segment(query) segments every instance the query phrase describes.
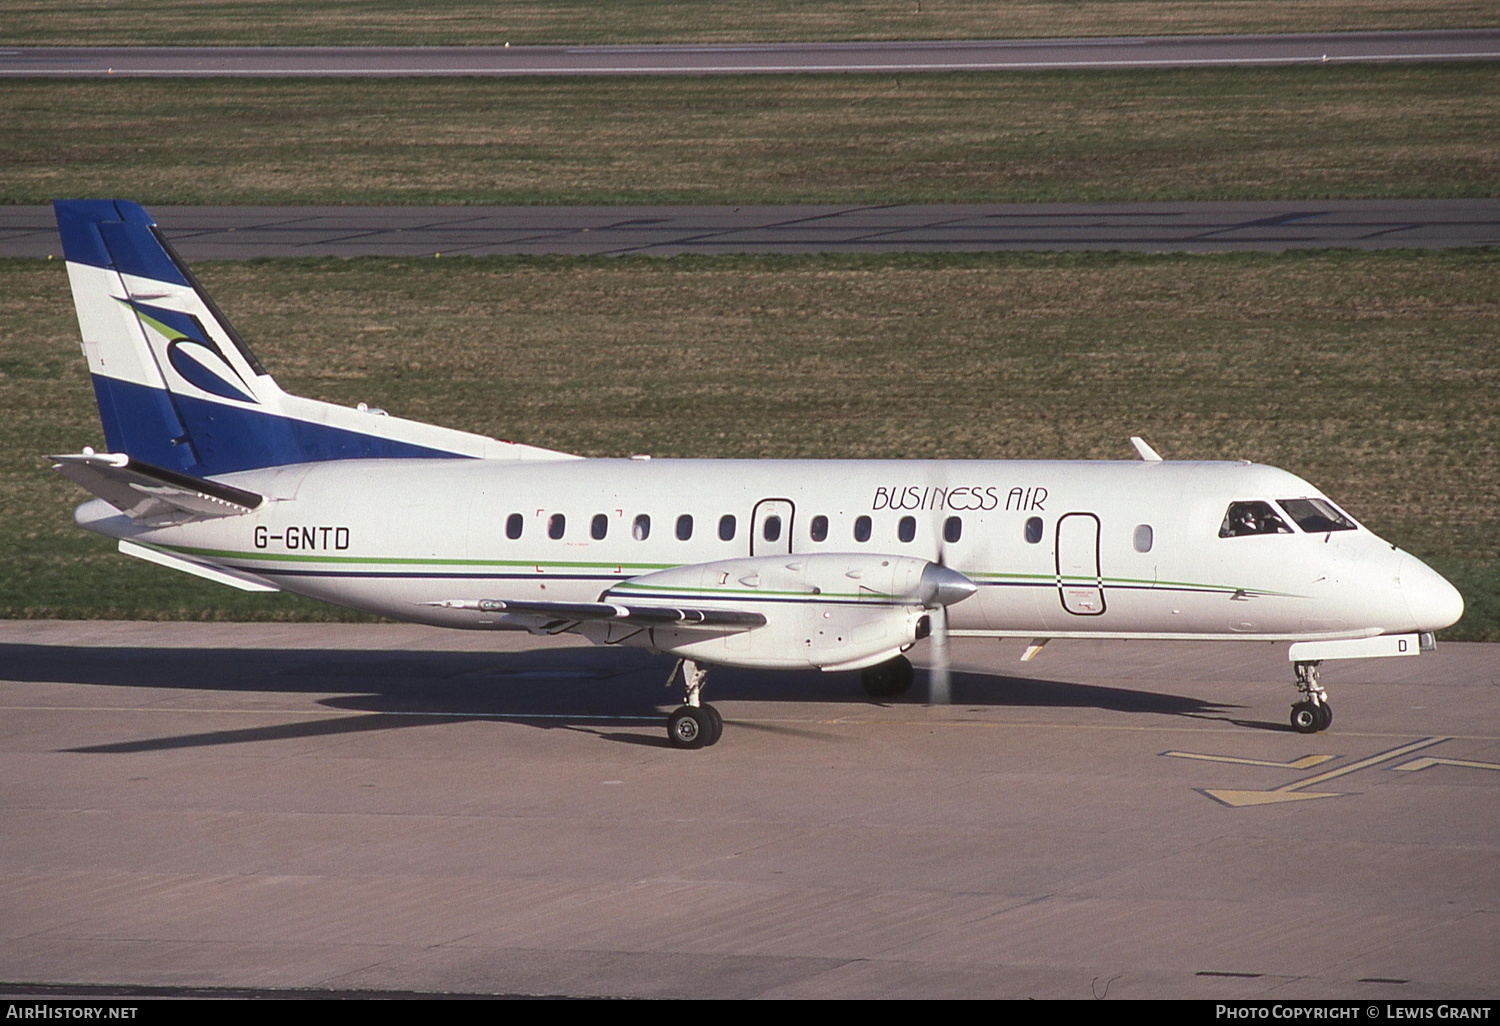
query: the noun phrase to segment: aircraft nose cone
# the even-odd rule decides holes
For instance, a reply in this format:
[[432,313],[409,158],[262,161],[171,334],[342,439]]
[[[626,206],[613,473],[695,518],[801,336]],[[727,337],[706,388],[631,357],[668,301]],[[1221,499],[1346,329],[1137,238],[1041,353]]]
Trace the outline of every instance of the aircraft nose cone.
[[1460,593],[1443,577],[1415,557],[1406,554],[1400,568],[1401,591],[1417,629],[1421,631],[1433,631],[1455,624],[1464,613],[1464,601]]
[[920,590],[924,603],[929,606],[946,606],[959,602],[977,592],[977,585],[963,574],[935,563],[929,563],[923,571],[919,583]]

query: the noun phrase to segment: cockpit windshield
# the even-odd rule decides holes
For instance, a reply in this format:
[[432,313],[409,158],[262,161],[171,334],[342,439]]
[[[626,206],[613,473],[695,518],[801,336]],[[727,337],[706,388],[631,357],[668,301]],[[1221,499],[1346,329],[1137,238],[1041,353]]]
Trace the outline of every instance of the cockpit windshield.
[[1356,530],[1356,525],[1324,498],[1301,498],[1278,500],[1278,504],[1296,523],[1301,530],[1308,533],[1317,533],[1348,530]]
[[1291,529],[1269,503],[1260,501],[1244,501],[1231,503],[1222,522],[1219,537],[1224,538],[1250,535],[1281,534],[1293,533]]

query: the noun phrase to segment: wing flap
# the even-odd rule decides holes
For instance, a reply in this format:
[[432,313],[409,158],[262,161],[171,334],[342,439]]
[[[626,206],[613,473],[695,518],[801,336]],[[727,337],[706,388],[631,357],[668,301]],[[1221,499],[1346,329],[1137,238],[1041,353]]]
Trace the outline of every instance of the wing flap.
[[83,453],[51,456],[55,470],[134,519],[186,514],[197,517],[237,516],[252,512],[263,502],[263,495],[221,483],[193,477],[136,460],[122,453],[99,454],[87,450]]

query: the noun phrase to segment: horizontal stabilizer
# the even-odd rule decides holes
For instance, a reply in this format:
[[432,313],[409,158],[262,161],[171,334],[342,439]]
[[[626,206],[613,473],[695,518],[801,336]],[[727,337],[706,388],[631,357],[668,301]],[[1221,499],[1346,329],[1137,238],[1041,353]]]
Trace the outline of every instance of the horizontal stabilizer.
[[254,576],[196,562],[151,546],[120,540],[118,546],[120,552],[149,562],[248,592],[279,592],[279,588]]
[[52,456],[55,470],[134,519],[186,514],[197,517],[220,517],[244,515],[259,507],[264,498],[259,494],[235,487],[182,474],[136,460],[123,453],[98,454],[87,450],[80,454]]
[[747,629],[762,626],[767,622],[765,616],[756,612],[733,610],[672,607],[634,604],[626,605],[611,603],[578,603],[481,599],[477,600],[446,600],[426,604],[438,607],[544,618],[550,621],[609,622],[644,627],[701,627]]

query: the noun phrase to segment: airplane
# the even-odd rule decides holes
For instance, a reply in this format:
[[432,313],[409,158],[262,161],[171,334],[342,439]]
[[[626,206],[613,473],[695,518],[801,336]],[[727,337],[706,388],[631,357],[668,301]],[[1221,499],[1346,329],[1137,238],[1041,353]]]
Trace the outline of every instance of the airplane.
[[1464,612],[1460,593],[1418,558],[1379,538],[1309,483],[1285,471],[1244,461],[1168,462],[1138,437],[1132,461],[1049,461],[592,459],[292,395],[278,387],[140,206],[124,200],[56,200],[54,209],[107,448],[52,457],[56,470],[98,497],[76,508],[77,525],[117,540],[120,552],[246,591],[286,591],[394,619],[461,629],[575,633],[596,644],[637,647],[675,656],[685,698],[666,723],[671,745],[697,750],[720,740],[723,717],[701,698],[710,666],[861,672],[866,691],[885,698],[906,692],[915,675],[906,653],[925,638],[931,646],[930,701],[947,701],[950,637],[1028,640],[1027,660],[1050,639],[1287,641],[1298,693],[1289,720],[1299,733],[1327,730],[1333,713],[1318,670],[1323,660],[1417,655]]

